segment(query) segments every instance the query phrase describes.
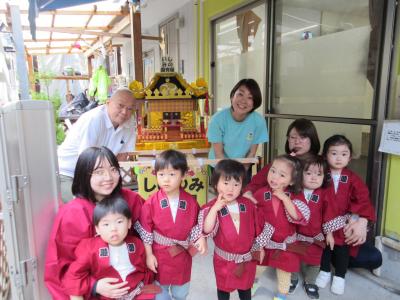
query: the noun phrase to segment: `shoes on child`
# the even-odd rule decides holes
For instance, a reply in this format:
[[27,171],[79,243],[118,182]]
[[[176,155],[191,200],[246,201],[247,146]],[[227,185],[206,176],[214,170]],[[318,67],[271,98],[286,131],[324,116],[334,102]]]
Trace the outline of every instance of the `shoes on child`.
[[318,291],[319,289],[317,285],[313,284],[304,283],[304,289],[307,295],[310,299],[319,299],[319,293]]
[[331,287],[331,292],[338,295],[342,295],[344,294],[345,284],[345,279],[341,277],[335,276],[334,275]]
[[289,294],[294,294],[295,291],[298,285],[299,281],[298,279],[292,279],[291,282],[289,289],[288,295]]
[[331,274],[330,272],[320,271],[316,279],[315,284],[320,288],[325,288],[330,281],[331,279]]
[[280,293],[276,293],[273,299],[274,300],[284,300],[288,299],[286,297],[286,295]]

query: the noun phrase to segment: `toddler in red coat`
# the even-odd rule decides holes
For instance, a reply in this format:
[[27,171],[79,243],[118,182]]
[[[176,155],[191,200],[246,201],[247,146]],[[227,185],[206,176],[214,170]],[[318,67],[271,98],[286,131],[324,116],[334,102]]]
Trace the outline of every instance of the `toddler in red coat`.
[[225,159],[218,162],[212,176],[212,185],[218,193],[217,197],[202,207],[199,217],[200,220],[204,220],[203,232],[213,238],[215,244],[213,261],[217,287],[217,295],[219,300],[224,300],[229,299],[231,292],[237,290],[239,295],[240,300],[247,300],[251,299],[251,288],[254,282],[257,260],[263,258],[263,251],[259,244],[257,244],[257,239],[260,235],[262,227],[259,226],[256,206],[248,199],[241,195],[242,185],[245,178],[245,168],[241,163],[234,160]]
[[[131,212],[125,200],[119,196],[119,194],[97,203],[93,215],[93,220],[98,236],[91,238],[82,240],[77,247],[75,251],[76,259],[70,266],[64,278],[63,283],[65,293],[69,295],[71,300],[83,300],[85,295],[89,294],[91,277],[96,280],[109,277],[118,278],[124,286],[127,281],[129,288],[129,293],[118,298],[123,300],[138,299],[153,299],[156,292],[161,291],[156,285],[147,285],[150,281],[152,276],[151,272],[146,268],[144,247],[142,241],[138,238],[134,236],[128,236],[128,232],[131,225]],[[102,299],[109,299],[118,296],[110,294],[109,297],[99,297]]]
[[344,230],[338,230],[334,232],[335,245],[333,250],[326,248],[323,253],[321,263],[321,270],[316,280],[316,285],[322,289],[331,281],[331,263],[334,263],[335,271],[331,287],[332,292],[340,295],[344,293],[345,285],[345,275],[347,271],[350,256],[356,256],[358,252],[358,247],[365,242],[366,238],[368,221],[375,221],[375,212],[370,200],[368,188],[364,182],[354,172],[347,168],[353,154],[351,142],[344,135],[333,135],[324,142],[323,155],[327,161],[330,169],[328,176],[331,184],[328,188],[333,198],[339,216],[348,220],[348,224],[344,228]]

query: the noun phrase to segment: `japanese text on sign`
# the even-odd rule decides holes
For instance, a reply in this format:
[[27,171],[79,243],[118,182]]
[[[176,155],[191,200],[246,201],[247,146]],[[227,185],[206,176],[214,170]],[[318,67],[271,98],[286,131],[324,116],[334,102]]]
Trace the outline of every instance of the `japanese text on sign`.
[[[205,204],[207,199],[207,186],[208,180],[207,175],[207,171],[206,167],[202,167],[195,171],[189,170],[189,171],[183,181],[182,186],[186,191],[195,197],[200,205]],[[137,173],[138,191],[141,196],[146,199],[153,193],[158,190],[158,187],[155,174],[153,174],[153,169],[148,167],[141,167]]]
[[400,121],[385,121],[383,127],[381,139],[379,149],[380,152],[390,153],[391,154],[400,155]]

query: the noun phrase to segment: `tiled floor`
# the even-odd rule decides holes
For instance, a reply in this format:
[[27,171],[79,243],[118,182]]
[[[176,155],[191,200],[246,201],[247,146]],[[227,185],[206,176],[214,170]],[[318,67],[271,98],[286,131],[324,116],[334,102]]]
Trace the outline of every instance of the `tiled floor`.
[[[400,296],[393,293],[385,289],[372,281],[350,270],[346,277],[346,288],[344,296],[338,296],[331,293],[329,287],[320,291],[320,299],[363,300],[379,300],[377,299],[391,300],[400,299]],[[192,278],[190,292],[188,300],[210,300],[217,299],[215,278],[213,270],[212,258],[213,252],[213,243],[209,240],[209,252],[207,256],[203,257],[197,255],[194,259],[192,271]],[[253,298],[255,300],[265,300],[272,299],[276,288],[275,271],[267,267],[260,277],[260,285]],[[294,295],[288,295],[288,300],[293,299],[293,300],[308,299],[300,283]],[[239,298],[236,292],[231,295],[231,300],[238,300]]]

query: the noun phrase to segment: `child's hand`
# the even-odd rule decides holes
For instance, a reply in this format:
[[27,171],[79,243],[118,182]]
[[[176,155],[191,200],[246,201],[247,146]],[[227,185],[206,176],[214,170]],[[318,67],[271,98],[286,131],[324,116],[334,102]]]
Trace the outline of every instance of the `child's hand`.
[[326,238],[326,242],[327,246],[329,246],[332,251],[334,249],[334,245],[335,243],[334,238],[332,232],[328,232],[330,233],[327,233]]
[[198,250],[201,255],[203,255],[207,254],[208,246],[207,247],[207,242],[205,237],[200,237],[194,244],[195,248]]
[[289,199],[290,201],[290,199],[285,193],[282,189],[278,189],[273,191],[273,195],[277,197],[279,200],[283,201]]
[[156,256],[155,258],[154,254],[151,254],[146,256],[146,264],[147,266],[152,272],[157,273],[158,262],[157,261]]
[[221,193],[220,192],[215,203],[213,206],[213,209],[217,210],[215,211],[220,211],[222,208],[226,206],[227,202],[223,197],[223,194]]
[[118,283],[119,279],[117,278],[103,278],[99,280],[98,279],[96,286],[96,294],[98,294],[104,297],[113,298],[119,298],[128,293],[128,291],[130,288],[127,281],[122,282]]
[[244,193],[243,196],[247,198],[252,202],[257,205],[258,202],[257,201],[254,197],[251,191],[248,191]]
[[367,231],[368,220],[366,218],[360,217],[357,221],[347,224],[344,229],[345,238],[345,242],[350,245],[355,246],[363,244],[366,241]]

